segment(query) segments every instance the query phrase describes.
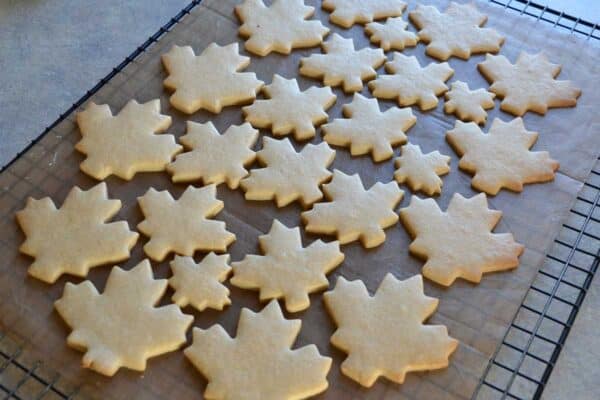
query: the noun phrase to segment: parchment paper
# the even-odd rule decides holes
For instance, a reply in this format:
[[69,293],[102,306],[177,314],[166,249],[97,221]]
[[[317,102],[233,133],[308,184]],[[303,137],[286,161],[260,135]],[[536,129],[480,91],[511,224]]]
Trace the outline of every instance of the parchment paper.
[[[544,117],[528,113],[525,117],[526,128],[541,132],[534,150],[547,150],[562,164],[554,182],[528,186],[520,195],[504,191],[489,200],[491,206],[505,213],[496,232],[510,231],[526,248],[517,271],[486,275],[479,286],[460,281],[446,289],[426,281],[425,293],[440,298],[439,309],[429,322],[446,324],[452,336],[462,341],[447,370],[425,373],[410,373],[402,386],[380,379],[371,389],[365,389],[341,374],[339,367],[345,355],[328,344],[334,327],[323,306],[321,294],[312,295],[309,310],[291,315],[304,323],[296,347],[315,342],[321,353],[335,359],[329,377],[330,387],[319,399],[453,399],[470,398],[489,358],[499,343],[560,226],[600,151],[597,83],[600,53],[595,44],[555,30],[551,26],[484,3],[477,4],[489,17],[489,24],[507,37],[501,52],[514,62],[521,49],[530,52],[544,51],[551,61],[564,66],[560,78],[573,80],[584,90],[576,108],[551,110]],[[200,399],[206,383],[179,351],[151,359],[144,375],[123,369],[110,379],[80,368],[81,353],[65,346],[68,329],[53,310],[53,302],[61,296],[65,281],[80,282],[80,278],[64,277],[51,286],[27,277],[26,267],[33,261],[17,252],[24,238],[14,219],[14,212],[24,207],[27,196],[38,198],[49,195],[59,205],[74,184],[86,189],[97,183],[79,171],[78,164],[84,159],[72,146],[80,139],[73,115],[69,116],[0,176],[0,328],[28,341],[29,352],[63,375],[62,379],[81,387],[80,398],[119,399]],[[242,122],[240,107],[229,107],[217,116],[201,111],[189,117],[171,108],[161,82],[166,76],[159,57],[174,44],[193,46],[197,53],[214,41],[222,45],[237,41],[238,23],[233,12],[234,1],[206,0],[153,47],[127,67],[93,97],[95,103],[108,103],[115,113],[131,98],[144,102],[160,96],[163,112],[174,117],[170,133],[183,136],[186,120],[213,121],[219,130]],[[331,288],[339,275],[352,279],[362,279],[373,292],[388,271],[403,279],[418,273],[423,263],[408,254],[409,237],[400,224],[386,230],[387,240],[378,248],[366,251],[358,244],[344,245],[345,261],[330,277]],[[217,196],[225,202],[225,209],[216,218],[225,221],[238,240],[229,248],[233,262],[258,251],[257,236],[268,231],[274,217],[291,227],[300,225],[300,206],[292,205],[279,210],[270,202],[246,202],[240,189],[234,192],[221,185]],[[443,190],[437,201],[444,210],[455,191],[471,197],[470,176],[457,170],[458,158],[444,140],[445,131],[454,126],[455,117],[444,115],[442,100],[436,110],[425,113],[413,109],[419,121],[408,133],[409,140],[420,145],[425,152],[436,150],[452,156],[451,173],[445,177]],[[167,173],[145,173],[128,182],[113,178],[107,180],[111,197],[122,199],[123,207],[116,219],[126,219],[133,228],[143,219],[135,200],[150,187],[170,190],[177,198],[187,186],[171,184]],[[260,310],[257,292],[231,288],[233,304],[223,312],[184,310],[196,316],[194,326],[205,328],[219,322],[233,336],[241,307]],[[368,156],[352,158],[346,149],[338,149],[333,168],[360,174],[367,188],[377,181],[392,181],[393,160],[374,164]],[[298,59],[320,49],[295,50],[290,57],[273,54],[263,58],[254,57],[248,70],[255,71],[259,78],[270,84],[274,72],[289,78],[297,76]],[[489,86],[475,69],[484,56],[474,56],[467,62],[455,59],[449,61],[455,73],[451,80],[466,80],[472,88]],[[369,45],[360,25],[346,31],[327,22],[328,14],[317,7],[317,15],[332,31],[354,39],[357,49]],[[110,268],[101,266],[90,271],[89,278],[102,291]],[[352,99],[336,88],[337,103],[329,112],[330,119],[341,117],[341,106]],[[141,238],[123,268],[131,268],[143,258],[142,247],[147,239]],[[423,64],[434,61],[425,55],[423,44],[403,52],[416,55]],[[507,120],[513,117],[498,111],[498,100],[495,109],[490,112],[485,132],[495,116]],[[169,277],[168,264],[153,264],[157,277]],[[321,82],[298,77],[302,89]],[[435,0],[425,2],[445,9],[447,2]],[[404,187],[406,193],[400,208],[407,205],[412,194]],[[395,106],[394,102],[381,101],[382,109]],[[166,304],[173,292],[169,291],[163,300]],[[370,96],[366,84],[362,94]],[[316,239],[310,235],[305,243]],[[313,142],[321,141],[319,133]]]

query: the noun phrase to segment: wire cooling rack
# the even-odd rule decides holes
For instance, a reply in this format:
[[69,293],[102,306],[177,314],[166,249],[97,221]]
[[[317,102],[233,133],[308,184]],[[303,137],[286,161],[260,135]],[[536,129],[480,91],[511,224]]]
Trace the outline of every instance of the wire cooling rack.
[[[490,361],[474,394],[472,399],[539,399],[567,337],[600,262],[600,160],[598,160],[563,227],[534,282],[528,291],[501,344]],[[86,397],[54,371],[48,371],[40,360],[28,358],[24,340],[0,332],[0,396],[5,399],[72,399]],[[520,0],[489,0],[489,2],[503,7],[507,10],[529,16],[590,40],[600,40],[600,32],[596,24],[530,1]],[[7,164],[0,168],[1,173],[33,146],[48,132],[65,119],[115,76],[168,32],[197,6],[202,0],[193,0],[77,101]]]

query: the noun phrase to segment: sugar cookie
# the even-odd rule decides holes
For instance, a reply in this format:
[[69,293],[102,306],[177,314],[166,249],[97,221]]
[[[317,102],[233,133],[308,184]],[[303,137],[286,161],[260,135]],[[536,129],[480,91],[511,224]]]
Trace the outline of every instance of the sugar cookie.
[[182,313],[175,304],[155,307],[167,289],[167,279],[153,279],[152,269],[148,260],[144,260],[131,270],[125,271],[118,267],[113,268],[108,278],[104,292],[100,294],[90,280],[78,284],[66,283],[62,297],[54,303],[59,314],[72,330],[67,340],[69,346],[85,352],[81,365],[107,376],[113,376],[119,368],[124,367],[138,371],[145,371],[147,359],[176,350],[186,342],[186,331],[192,323],[194,317]]
[[139,231],[151,239],[144,245],[144,252],[152,259],[156,261],[162,261],[171,251],[181,255],[192,256],[195,250],[224,252],[229,245],[235,240],[235,235],[225,230],[225,223],[221,221],[209,220],[223,209],[223,202],[216,198],[216,187],[214,184],[200,188],[189,186],[178,200],[174,200],[168,191],[157,191],[152,187],[142,196],[137,199],[145,219],[137,227]]
[[401,200],[404,193],[394,181],[386,184],[378,182],[369,189],[365,190],[359,175],[355,174],[350,176],[336,169],[331,182],[322,186],[329,202],[316,203],[311,210],[302,213],[302,218],[306,226],[306,232],[330,235],[337,235],[340,244],[346,244],[359,239],[365,248],[370,248],[378,246],[384,242],[386,237],[384,229],[397,223],[399,217],[393,210]]
[[437,150],[423,155],[420,146],[409,143],[401,147],[401,156],[395,159],[395,165],[398,169],[394,172],[394,178],[400,183],[406,182],[413,192],[421,191],[430,196],[441,193],[442,181],[438,176],[447,174],[450,170],[449,165],[450,157],[443,155]]
[[245,49],[260,56],[264,56],[272,52],[276,52],[284,54],[290,54],[293,48],[302,48],[315,46],[321,43],[324,37],[330,31],[318,20],[305,20],[314,14],[314,7],[306,6],[303,0],[274,0],[270,6],[266,6],[262,0],[245,0],[242,4],[235,7],[235,11],[242,24],[239,30],[240,35],[246,38]]
[[39,200],[29,198],[24,209],[16,213],[17,220],[27,239],[18,250],[35,258],[28,270],[29,275],[48,283],[53,283],[64,273],[82,277],[86,276],[90,268],[127,259],[138,238],[138,233],[130,231],[126,221],[108,222],[121,209],[121,200],[109,200],[106,185],[103,181],[85,192],[76,186],[70,191],[59,210],[48,196]]
[[438,103],[438,96],[446,92],[449,88],[444,84],[454,73],[453,69],[446,63],[432,63],[422,68],[415,56],[408,57],[395,51],[393,61],[387,62],[384,66],[389,75],[380,75],[376,80],[369,82],[368,86],[375,97],[382,99],[395,100],[402,106],[409,106],[417,103],[422,110],[434,109]]
[[363,82],[377,77],[375,69],[381,66],[385,62],[386,58],[384,52],[380,49],[364,48],[359,50],[355,50],[353,40],[344,38],[338,34],[334,33],[330,39],[322,45],[326,54],[313,54],[308,57],[302,58],[300,62],[300,74],[306,76],[323,80],[324,85],[333,87],[342,85],[345,92],[350,93],[362,90]]
[[419,30],[418,35],[420,40],[428,44],[426,48],[426,54],[441,60],[448,60],[452,55],[466,60],[474,53],[497,53],[504,41],[504,37],[493,29],[482,27],[487,20],[487,16],[479,12],[474,4],[459,4],[452,1],[445,12],[441,13],[433,6],[418,5],[416,9],[409,13],[410,20]]
[[466,122],[471,121],[481,125],[485,124],[487,117],[486,109],[492,109],[495,104],[494,102],[495,94],[483,89],[470,90],[466,82],[456,81],[451,84],[451,89],[445,95],[446,101],[444,105],[444,111],[448,114],[453,114],[457,115],[459,119]]
[[416,196],[412,196],[409,206],[400,210],[400,219],[414,240],[409,247],[409,251],[417,257],[427,259],[422,271],[424,276],[441,285],[450,286],[458,277],[477,284],[481,280],[483,273],[512,269],[518,266],[519,262],[518,258],[525,248],[514,241],[512,234],[508,233],[495,234],[491,232],[500,220],[502,212],[488,209],[486,195],[482,193],[470,198],[466,198],[455,192],[446,212],[442,212],[436,202],[431,198],[423,200]]
[[395,18],[388,18],[384,23],[372,22],[365,25],[365,33],[370,36],[370,41],[375,44],[378,44],[385,52],[391,49],[398,50],[402,50],[406,47],[415,47],[418,41],[418,36],[413,32],[406,30],[408,23],[400,17]]
[[376,99],[367,98],[356,92],[352,102],[343,106],[343,113],[346,119],[337,119],[322,126],[323,139],[331,145],[350,147],[350,152],[354,156],[370,153],[374,161],[379,162],[390,158],[393,154],[393,146],[405,143],[407,139],[405,134],[417,121],[410,108],[402,108],[392,107],[384,112],[380,111],[378,103]]
[[248,67],[251,58],[238,55],[238,42],[223,46],[212,43],[197,57],[190,46],[181,47],[174,45],[168,53],[162,55],[162,61],[169,75],[164,81],[164,87],[174,91],[170,98],[171,105],[184,113],[191,114],[201,109],[205,109],[213,113],[220,113],[223,107],[252,101],[264,83],[257,79],[255,72],[238,72]]
[[245,199],[250,200],[275,200],[278,207],[283,207],[297,200],[306,208],[323,197],[322,193],[319,187],[322,183],[328,180],[332,174],[327,168],[333,161],[336,153],[324,142],[317,145],[309,144],[305,145],[300,152],[296,152],[289,139],[278,140],[263,136],[263,147],[257,154],[258,161],[266,167],[251,170],[250,175],[241,181],[241,186],[245,192]]
[[344,28],[350,28],[354,23],[364,24],[372,21],[375,19],[380,19],[390,17],[400,16],[406,7],[406,3],[401,0],[323,0],[322,4],[322,8],[332,12],[330,16],[330,21]]
[[577,99],[581,94],[581,90],[571,81],[554,80],[560,72],[561,66],[549,62],[545,55],[541,53],[533,55],[521,52],[515,64],[511,64],[503,55],[494,56],[488,54],[485,61],[478,64],[479,72],[492,84],[489,90],[502,99],[500,108],[505,111],[517,116],[523,116],[528,110],[544,115],[549,108],[560,107],[571,107],[576,105]]
[[98,180],[102,180],[113,174],[128,181],[138,172],[149,172],[162,171],[175,155],[181,151],[182,147],[176,143],[173,135],[167,134],[155,134],[164,131],[171,125],[171,117],[160,114],[160,101],[156,99],[143,104],[138,103],[134,100],[129,101],[117,115],[113,116],[108,105],[97,105],[91,102],[85,110],[77,113],[77,122],[82,136],[81,140],[75,145],[75,149],[86,155],[86,159],[80,164],[81,171]]
[[277,302],[273,300],[261,311],[256,313],[246,308],[242,309],[238,325],[237,336],[232,339],[220,325],[214,325],[206,330],[193,328],[193,344],[184,350],[184,354],[208,381],[204,396],[208,399],[221,400],[246,399],[281,400],[304,399],[325,391],[328,387],[327,376],[332,364],[331,358],[321,356],[316,346],[312,344],[294,350],[290,349],[300,331],[302,321],[285,319]]
[[305,91],[300,91],[296,79],[286,79],[276,74],[273,78],[272,84],[264,87],[263,91],[267,98],[266,100],[256,100],[252,105],[241,108],[247,121],[257,128],[271,128],[273,135],[278,137],[294,133],[295,140],[306,140],[315,136],[315,126],[327,121],[329,115],[325,112],[337,101],[330,87],[311,87]]
[[517,118],[508,122],[495,118],[488,133],[484,134],[475,123],[464,123],[456,120],[455,128],[447,132],[446,139],[460,157],[459,167],[464,170],[473,174],[472,186],[491,195],[497,194],[503,187],[518,192],[522,191],[524,184],[550,181],[554,179],[555,172],[559,167],[559,163],[551,158],[547,151],[535,152],[529,150],[537,139],[538,133],[525,130],[522,118]]
[[233,124],[221,135],[210,121],[203,124],[187,120],[187,133],[179,139],[189,151],[178,155],[174,161],[167,166],[167,171],[172,175],[172,182],[187,182],[201,180],[203,184],[218,184],[226,182],[229,188],[236,189],[241,179],[248,175],[248,171],[244,168],[255,160],[256,154],[252,149],[258,138],[258,131],[247,123],[238,126]]
[[338,241],[325,243],[320,240],[315,241],[305,248],[302,245],[299,227],[289,228],[275,219],[269,233],[259,237],[260,247],[265,255],[246,255],[243,260],[232,264],[234,274],[230,281],[235,286],[248,289],[259,289],[261,301],[280,298],[284,298],[287,312],[298,312],[306,309],[311,305],[308,294],[327,288],[329,283],[326,275],[338,266],[344,259],[344,255],[340,252]]
[[424,295],[422,278],[419,274],[403,281],[397,280],[392,274],[388,273],[373,296],[370,296],[363,282],[359,280],[349,281],[340,276],[334,290],[324,293],[324,300],[326,307],[338,328],[331,338],[331,344],[349,355],[341,365],[342,373],[366,387],[371,387],[379,377],[383,376],[396,383],[403,383],[407,372],[416,371],[424,371],[445,368],[450,364],[448,359],[458,346],[458,341],[450,337],[446,327],[441,325],[424,325],[423,323],[437,308],[438,300]]

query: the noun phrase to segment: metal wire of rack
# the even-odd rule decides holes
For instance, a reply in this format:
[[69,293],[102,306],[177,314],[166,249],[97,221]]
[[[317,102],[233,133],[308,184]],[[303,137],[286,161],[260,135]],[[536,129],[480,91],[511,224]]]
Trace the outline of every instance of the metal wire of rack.
[[[488,365],[472,399],[539,399],[561,351],[588,289],[600,263],[600,171],[600,159],[596,165],[570,213],[571,218],[564,225],[563,233],[555,240],[555,247],[546,257],[546,262],[529,290],[502,341]],[[0,394],[5,399],[75,399],[79,393],[77,388],[70,388],[55,371],[46,371],[41,360],[23,360],[24,341],[0,332]],[[591,39],[600,40],[600,31],[597,23],[593,23],[527,0],[487,0],[491,3],[553,25],[559,29]],[[4,171],[48,132],[66,118],[127,66],[147,50],[203,1],[192,0],[188,5],[137,48],[77,101],[7,164],[0,168],[0,172]],[[512,357],[505,357],[507,353],[512,353]]]

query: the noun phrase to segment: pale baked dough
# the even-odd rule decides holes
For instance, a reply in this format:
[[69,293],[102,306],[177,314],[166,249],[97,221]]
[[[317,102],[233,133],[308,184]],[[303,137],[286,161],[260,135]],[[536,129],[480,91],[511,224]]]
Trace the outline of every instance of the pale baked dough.
[[404,193],[394,181],[385,184],[378,182],[366,191],[363,185],[360,176],[356,174],[350,176],[338,170],[334,170],[332,181],[322,187],[329,202],[316,203],[311,210],[302,213],[302,219],[305,223],[307,232],[331,235],[336,235],[340,244],[346,244],[359,239],[365,248],[372,248],[380,245],[384,242],[386,237],[384,229],[397,223],[398,215],[393,211],[402,198]]
[[331,344],[349,355],[341,365],[342,373],[366,387],[371,387],[380,376],[397,383],[403,383],[406,373],[413,371],[424,371],[445,368],[449,365],[449,357],[458,346],[458,341],[450,337],[446,327],[441,325],[426,325],[422,323],[433,314],[438,304],[438,300],[424,295],[422,275],[416,275],[403,281],[398,280],[389,272],[385,277],[374,295],[370,296],[363,282],[359,280],[349,281],[340,276],[334,289],[324,294],[324,302],[336,325],[337,329],[331,338]]
[[436,202],[430,198],[424,200],[412,195],[409,206],[400,210],[400,218],[406,229],[414,239],[409,247],[409,251],[416,256],[426,260],[422,271],[424,276],[443,286],[449,286],[459,277],[471,282],[479,283],[484,273],[513,269],[519,265],[519,258],[525,247],[514,241],[511,233],[491,233],[501,218],[502,212],[488,209],[486,196],[483,192],[469,199],[455,192],[446,212],[442,212]]
[[203,258],[200,263],[195,263],[192,257],[175,256],[170,265],[173,274],[169,281],[169,285],[173,288],[174,292],[171,300],[181,308],[191,305],[199,311],[203,311],[207,308],[221,310],[232,302],[229,297],[229,290],[226,286],[222,284],[228,277],[232,268],[228,265],[229,259],[229,254],[216,255],[212,252]]
[[323,0],[322,4],[322,8],[332,12],[330,16],[330,21],[345,28],[350,28],[354,23],[364,24],[372,21],[375,19],[382,19],[388,17],[401,16],[407,4],[401,0]]
[[191,114],[201,109],[205,109],[213,113],[220,113],[224,107],[253,101],[264,83],[257,79],[255,72],[238,72],[248,67],[251,58],[239,55],[237,42],[222,47],[212,42],[200,55],[196,56],[193,49],[189,46],[182,47],[175,45],[166,53],[162,55],[162,62],[169,75],[164,81],[164,87],[174,91],[170,98],[171,105],[184,113]]
[[64,273],[82,277],[87,275],[90,268],[127,259],[138,238],[138,233],[130,231],[126,221],[108,222],[121,209],[121,201],[108,199],[107,185],[103,182],[86,191],[74,186],[66,197],[62,206],[58,209],[49,197],[38,200],[29,197],[25,209],[16,213],[17,220],[26,237],[25,241],[18,250],[35,258],[28,270],[29,275],[48,283],[53,283]]
[[418,36],[421,41],[427,43],[426,54],[441,60],[448,60],[452,55],[466,60],[474,53],[497,53],[504,41],[504,37],[493,29],[482,27],[487,20],[487,16],[479,12],[474,4],[459,4],[452,1],[445,12],[441,13],[433,6],[418,5],[416,9],[409,14],[410,21],[419,29]]
[[103,180],[113,174],[128,181],[138,172],[148,172],[163,171],[175,155],[181,151],[182,147],[176,143],[173,135],[167,134],[155,134],[165,131],[171,124],[171,117],[160,114],[160,100],[156,99],[143,104],[138,103],[134,100],[129,101],[117,115],[113,116],[108,105],[97,105],[91,102],[85,110],[77,113],[77,122],[83,138],[75,145],[75,149],[86,155],[86,159],[80,164],[81,171],[98,180]]
[[246,121],[250,122],[256,128],[270,128],[274,136],[279,137],[293,133],[296,140],[306,140],[315,136],[315,126],[327,121],[329,115],[325,112],[337,101],[330,87],[311,87],[304,91],[300,91],[296,79],[286,79],[276,74],[271,85],[263,87],[263,92],[268,99],[262,100],[257,100],[251,105],[242,108]]
[[454,114],[460,119],[465,122],[472,121],[483,126],[487,119],[487,112],[484,110],[494,108],[494,102],[495,94],[483,89],[470,90],[466,82],[456,81],[451,83],[451,89],[445,95],[446,101],[444,105],[444,111],[448,114]]
[[279,140],[264,136],[263,141],[263,148],[257,152],[257,158],[264,167],[250,170],[250,175],[241,181],[241,187],[245,192],[245,199],[263,201],[274,200],[278,207],[283,207],[295,201],[299,201],[304,208],[321,199],[323,195],[320,189],[320,185],[331,177],[331,173],[327,168],[333,161],[336,153],[324,142],[317,145],[311,144],[305,145],[300,152],[296,152],[289,139]]
[[167,166],[167,170],[172,176],[172,182],[187,182],[200,180],[204,184],[218,184],[226,182],[230,189],[236,189],[241,179],[249,174],[245,167],[251,164],[256,159],[256,154],[252,149],[258,138],[258,131],[247,123],[240,125],[231,125],[223,134],[219,133],[210,121],[203,124],[187,120],[187,133],[178,139],[190,151],[179,154],[173,162]]
[[400,183],[406,183],[413,192],[420,191],[430,196],[441,193],[442,181],[438,176],[448,174],[450,170],[449,166],[450,156],[442,155],[438,150],[423,155],[420,146],[409,143],[401,147],[401,156],[395,159],[395,165],[397,169],[394,174],[394,178]]
[[374,97],[389,100],[397,100],[400,106],[409,106],[417,103],[422,110],[429,110],[435,108],[438,103],[438,96],[446,92],[448,88],[445,83],[454,73],[453,69],[446,63],[431,63],[422,68],[415,56],[406,56],[394,51],[394,59],[384,64],[388,75],[380,75],[376,80],[369,82],[368,86]]
[[384,112],[380,112],[378,100],[365,97],[355,92],[352,102],[343,106],[343,113],[346,119],[336,119],[329,123],[322,126],[323,139],[331,145],[349,147],[351,154],[355,156],[370,153],[374,161],[379,162],[390,158],[393,154],[393,147],[408,141],[405,134],[416,122],[416,118],[410,108],[402,108],[392,107]]
[[333,87],[342,85],[344,91],[350,93],[362,90],[364,81],[375,78],[377,74],[375,69],[381,66],[386,60],[384,52],[380,49],[365,48],[356,50],[352,39],[345,38],[335,33],[322,46],[326,54],[315,54],[302,58],[300,62],[300,74],[306,76],[323,80],[324,85]]
[[151,266],[148,260],[144,260],[131,270],[125,271],[118,267],[112,269],[102,294],[98,293],[92,282],[87,280],[78,284],[66,283],[62,297],[54,303],[56,310],[72,330],[67,339],[68,345],[85,353],[82,360],[82,366],[111,377],[122,367],[140,371],[146,370],[147,359],[176,350],[186,342],[186,331],[192,323],[194,317],[182,313],[178,306],[173,304],[156,307],[167,288],[167,279],[154,280]]
[[152,260],[161,261],[171,252],[181,255],[192,256],[196,250],[224,252],[235,239],[235,235],[227,231],[223,221],[209,220],[223,209],[223,202],[216,198],[216,187],[214,184],[200,188],[188,186],[179,199],[175,200],[168,191],[157,191],[152,187],[142,196],[137,199],[145,219],[137,227],[139,231],[151,239],[144,245],[144,251]]
[[306,247],[302,247],[299,227],[289,228],[275,219],[268,234],[259,236],[260,246],[264,255],[246,255],[242,261],[232,263],[233,275],[230,281],[232,285],[247,289],[260,289],[260,301],[283,298],[288,312],[297,312],[307,309],[310,305],[309,294],[327,288],[329,284],[326,275],[334,269],[344,260],[344,256],[339,249],[339,245],[337,241],[325,243],[320,240],[315,241]]
[[560,107],[571,107],[576,105],[577,99],[581,94],[581,90],[571,81],[555,80],[561,69],[560,65],[550,63],[543,53],[533,55],[521,52],[515,64],[511,64],[509,60],[503,55],[494,56],[488,54],[485,61],[478,64],[479,72],[492,84],[489,90],[494,93],[502,100],[500,109],[517,116],[521,116],[529,110],[544,115],[549,108]]
[[206,330],[193,328],[193,344],[184,350],[184,354],[208,381],[204,395],[205,399],[220,400],[296,400],[308,398],[326,390],[328,386],[327,375],[331,367],[332,358],[320,356],[316,346],[312,344],[296,349],[290,349],[301,329],[301,320],[285,320],[277,301],[273,300],[257,314],[246,307],[242,309],[235,338],[231,338],[227,332],[218,324]]
[[406,30],[408,23],[400,17],[395,18],[388,18],[384,23],[372,22],[365,25],[365,33],[370,36],[370,41],[375,44],[378,44],[385,52],[391,49],[398,50],[402,50],[406,47],[415,47],[418,41],[418,36],[413,32]]
[[446,133],[446,139],[460,157],[459,167],[464,170],[473,174],[472,186],[491,195],[496,195],[503,187],[518,192],[522,191],[524,184],[550,181],[554,179],[555,172],[559,167],[559,163],[549,157],[549,153],[545,151],[534,152],[529,150],[534,144],[538,137],[538,133],[525,130],[522,118],[516,118],[509,122],[505,122],[497,118],[493,121],[488,133],[484,134],[475,123],[464,123],[456,120],[455,128]]
[[302,48],[315,46],[321,43],[324,37],[330,31],[318,20],[305,20],[314,14],[314,7],[306,6],[303,0],[273,0],[270,6],[266,6],[262,0],[246,0],[241,4],[235,7],[235,11],[242,24],[239,29],[239,34],[247,39],[245,43],[245,49],[260,56],[264,56],[272,52],[276,52],[284,54],[290,54],[293,48]]

